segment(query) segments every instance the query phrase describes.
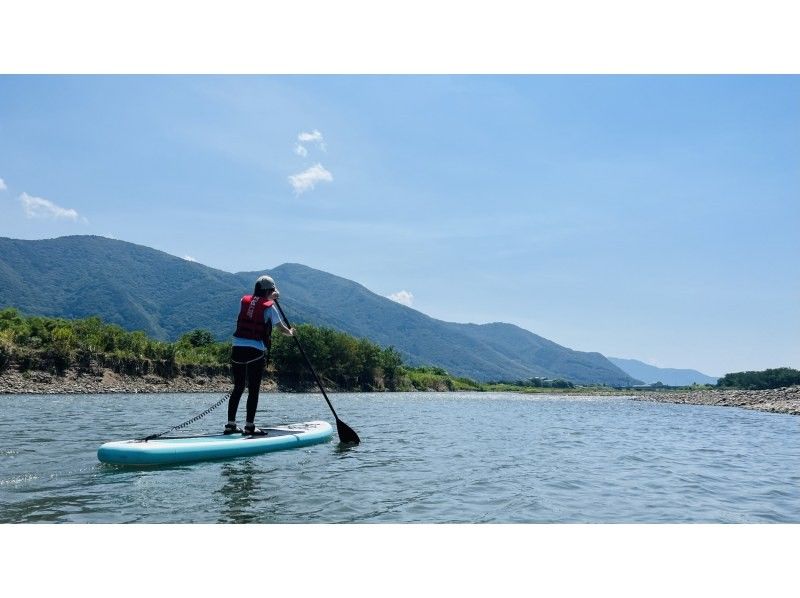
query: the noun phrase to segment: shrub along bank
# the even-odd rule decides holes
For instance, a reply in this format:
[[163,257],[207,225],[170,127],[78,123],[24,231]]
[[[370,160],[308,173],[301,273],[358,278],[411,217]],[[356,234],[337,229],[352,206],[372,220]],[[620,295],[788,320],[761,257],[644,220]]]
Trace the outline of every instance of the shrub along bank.
[[[66,372],[91,373],[106,369],[125,376],[158,376],[165,378],[202,375],[209,376],[229,375],[230,343],[217,341],[209,331],[192,330],[173,343],[154,340],[141,331],[130,332],[117,325],[104,323],[100,318],[69,319],[25,316],[13,308],[0,309],[0,375],[10,369],[26,372],[45,372],[62,377]],[[367,339],[359,339],[331,329],[302,324],[297,327],[297,334],[313,366],[328,388],[342,391],[485,390],[485,386],[468,379],[452,377],[445,370],[435,367],[408,367],[394,348],[383,348]],[[267,373],[282,389],[299,390],[313,388],[316,384],[292,338],[275,333]]]

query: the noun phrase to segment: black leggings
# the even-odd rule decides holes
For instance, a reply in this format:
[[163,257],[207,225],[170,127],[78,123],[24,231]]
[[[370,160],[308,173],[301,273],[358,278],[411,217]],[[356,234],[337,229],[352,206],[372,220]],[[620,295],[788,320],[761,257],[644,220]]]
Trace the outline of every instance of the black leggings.
[[248,397],[246,407],[246,423],[254,423],[258,400],[261,380],[266,363],[266,357],[264,351],[249,347],[243,347],[233,346],[231,356],[231,362],[233,374],[234,388],[230,395],[228,407],[228,421],[235,421],[240,399],[247,384],[248,388]]

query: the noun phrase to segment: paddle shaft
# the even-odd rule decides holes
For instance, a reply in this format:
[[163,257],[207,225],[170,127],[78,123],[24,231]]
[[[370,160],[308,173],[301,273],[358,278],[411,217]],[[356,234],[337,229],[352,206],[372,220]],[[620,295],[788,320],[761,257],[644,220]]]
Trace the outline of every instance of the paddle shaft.
[[[314,369],[301,344],[295,333],[292,336],[307,366],[313,375],[328,405],[332,412],[337,423],[340,421],[326,393],[321,380]],[[285,314],[277,300],[274,301],[274,302],[278,310],[286,325],[290,328],[292,328],[291,324]]]

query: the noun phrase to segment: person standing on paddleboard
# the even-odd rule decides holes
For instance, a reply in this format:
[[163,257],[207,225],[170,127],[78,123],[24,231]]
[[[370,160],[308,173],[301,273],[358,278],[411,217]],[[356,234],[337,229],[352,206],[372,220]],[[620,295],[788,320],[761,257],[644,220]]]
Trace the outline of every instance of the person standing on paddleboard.
[[[224,434],[243,433],[247,435],[266,435],[264,431],[256,427],[254,423],[262,377],[267,362],[273,328],[277,326],[284,335],[292,336],[295,330],[285,325],[273,302],[280,296],[274,281],[270,276],[263,275],[256,280],[253,294],[242,296],[236,329],[233,338],[231,357],[234,387],[230,395],[228,407],[228,421],[224,428]],[[238,406],[246,384],[248,388],[248,397],[246,405],[246,422],[243,430],[237,425],[236,418]]]

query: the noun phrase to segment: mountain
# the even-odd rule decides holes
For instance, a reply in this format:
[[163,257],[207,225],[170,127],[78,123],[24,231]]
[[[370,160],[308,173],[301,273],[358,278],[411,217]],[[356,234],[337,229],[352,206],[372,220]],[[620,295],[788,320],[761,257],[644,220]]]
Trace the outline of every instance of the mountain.
[[220,339],[227,339],[232,334],[240,295],[251,292],[254,280],[266,272],[275,278],[281,293],[283,306],[292,322],[327,326],[387,346],[394,346],[410,365],[438,365],[453,374],[480,380],[516,380],[534,377],[561,378],[580,383],[630,385],[638,382],[598,353],[573,351],[511,324],[463,324],[440,321],[378,295],[355,282],[299,264],[284,264],[264,271],[228,273],[132,243],[95,236],[74,236],[32,241],[0,238],[0,307],[13,306],[28,314],[75,318],[96,315],[130,330],[140,329],[157,338],[172,340],[195,328],[207,329]]
[[98,236],[71,236],[53,239],[28,241],[0,238],[0,306],[14,306],[27,314],[76,318],[98,315],[108,322],[117,324],[129,330],[142,330],[159,339],[174,339],[193,328],[207,328],[219,337],[230,335],[234,327],[236,306],[231,304],[231,298],[242,292],[241,284],[235,276],[146,247]]
[[694,384],[716,384],[718,379],[691,369],[683,369],[661,368],[647,364],[637,360],[609,357],[610,361],[632,377],[636,378],[650,384],[658,382],[670,386],[686,386]]
[[[383,346],[393,345],[410,365],[437,365],[456,375],[463,375],[479,380],[514,380],[534,377],[563,378],[582,383],[602,382],[617,385],[629,385],[637,382],[616,368],[600,354],[573,351],[511,324],[495,323],[482,325],[451,323],[438,320],[371,292],[363,286],[343,278],[298,264],[284,264],[268,271],[276,281],[286,302],[290,296],[296,304],[297,318],[286,312],[290,319],[332,327],[356,336],[366,337]],[[243,284],[250,285],[261,272],[237,273]]]

